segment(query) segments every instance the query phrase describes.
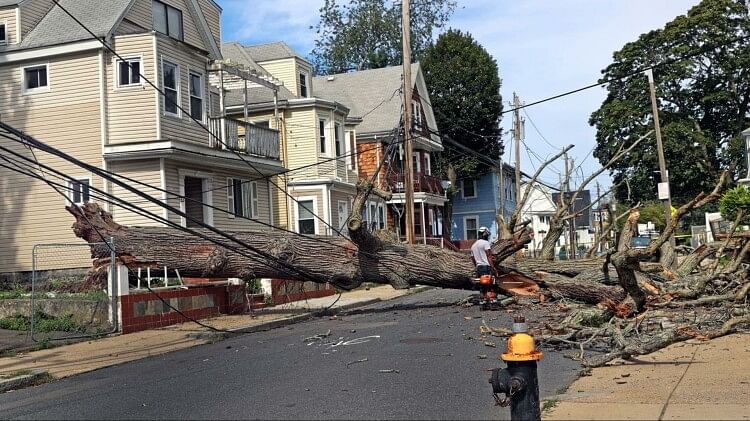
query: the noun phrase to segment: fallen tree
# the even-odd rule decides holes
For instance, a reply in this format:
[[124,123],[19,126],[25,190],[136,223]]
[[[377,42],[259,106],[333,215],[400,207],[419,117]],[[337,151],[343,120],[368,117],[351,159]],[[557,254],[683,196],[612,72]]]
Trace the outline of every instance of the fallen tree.
[[[382,195],[387,195],[361,182],[348,227],[351,241],[341,237],[310,236],[278,231],[226,232],[227,236],[222,236],[206,229],[190,229],[195,233],[185,232],[169,227],[126,227],[118,224],[97,203],[88,203],[82,206],[72,205],[66,208],[76,219],[73,228],[76,235],[90,243],[101,243],[102,239],[113,238],[118,262],[132,269],[148,267],[177,269],[183,276],[216,277],[251,279],[264,277],[332,284],[343,289],[353,289],[365,282],[388,284],[400,289],[420,284],[446,288],[473,289],[474,267],[468,255],[425,245],[411,245],[389,242],[369,232],[365,227],[358,212],[365,200],[366,190],[371,189]],[[509,238],[494,244],[492,250],[496,260],[500,262],[522,248],[531,239],[529,230],[524,225]],[[109,265],[110,248],[105,245],[96,245],[91,248],[95,274],[102,274]]]

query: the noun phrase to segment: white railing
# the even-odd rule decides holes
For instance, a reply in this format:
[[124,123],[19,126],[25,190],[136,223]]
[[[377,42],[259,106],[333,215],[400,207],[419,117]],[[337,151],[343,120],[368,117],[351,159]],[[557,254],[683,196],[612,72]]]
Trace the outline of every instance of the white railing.
[[[279,132],[276,130],[260,127],[237,120],[224,118],[209,118],[209,127],[211,134],[209,141],[209,145],[214,148],[221,149],[227,149],[249,154],[278,159],[280,155]],[[244,126],[243,133],[240,135],[240,126]],[[224,121],[224,131],[222,134],[222,121]]]

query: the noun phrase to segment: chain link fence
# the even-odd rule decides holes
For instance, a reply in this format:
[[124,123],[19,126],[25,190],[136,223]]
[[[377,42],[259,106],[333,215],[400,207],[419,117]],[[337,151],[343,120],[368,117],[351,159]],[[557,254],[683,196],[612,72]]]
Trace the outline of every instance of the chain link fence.
[[[32,272],[30,305],[28,319],[31,338],[34,342],[84,338],[114,333],[117,329],[117,302],[116,279],[111,275],[116,273],[115,266],[116,262],[113,239],[111,243],[38,244],[34,246],[32,253]],[[105,248],[111,250],[110,260],[96,270],[91,270],[91,247]]]

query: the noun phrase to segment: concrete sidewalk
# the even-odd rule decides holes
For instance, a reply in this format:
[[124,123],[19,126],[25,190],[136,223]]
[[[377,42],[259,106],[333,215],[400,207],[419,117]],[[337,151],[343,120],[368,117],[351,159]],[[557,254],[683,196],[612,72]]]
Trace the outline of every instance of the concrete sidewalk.
[[676,344],[649,355],[641,356],[622,365],[616,365],[593,369],[590,376],[580,378],[569,387],[567,393],[547,399],[560,401],[555,408],[543,415],[544,419],[553,420],[656,420],[717,419],[750,420],[750,334],[735,334],[705,342],[693,341]]
[[[21,354],[11,357],[0,358],[0,373],[12,373],[30,370],[45,371],[57,379],[106,367],[207,343],[222,335],[191,322],[158,329],[110,337]],[[427,288],[420,287],[407,290],[395,290],[389,286],[381,286],[365,290],[358,290],[328,297],[305,300],[259,310],[252,314],[244,315],[221,316],[200,321],[205,324],[221,330],[239,333],[266,330],[308,319],[321,310],[340,311],[391,299],[425,290]]]

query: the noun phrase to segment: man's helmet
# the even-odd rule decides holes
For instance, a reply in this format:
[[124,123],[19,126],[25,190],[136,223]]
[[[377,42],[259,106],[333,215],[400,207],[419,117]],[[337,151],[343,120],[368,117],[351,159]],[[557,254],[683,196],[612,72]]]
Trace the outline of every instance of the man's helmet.
[[480,233],[489,233],[489,229],[486,227],[483,226],[478,229],[479,234]]

